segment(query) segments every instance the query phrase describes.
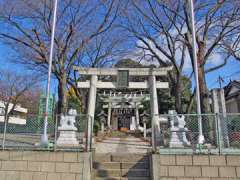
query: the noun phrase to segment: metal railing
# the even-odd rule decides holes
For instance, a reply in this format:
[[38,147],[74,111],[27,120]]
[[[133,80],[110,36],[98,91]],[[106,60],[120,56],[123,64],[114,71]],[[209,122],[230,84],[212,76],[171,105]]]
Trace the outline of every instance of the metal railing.
[[[43,132],[44,122],[44,116],[28,115],[24,118],[16,117],[10,117],[7,123],[5,123],[4,117],[0,115],[0,147],[2,150],[11,149],[34,150],[44,150],[61,151],[59,150],[66,151],[85,151],[88,149],[92,149],[87,147],[87,140],[88,123],[92,123],[92,118],[87,115],[76,115],[76,121],[74,124],[75,130],[71,132],[67,129],[64,133],[64,128],[60,128],[61,126],[60,122],[61,120],[61,116],[57,115],[48,118],[48,127],[47,132],[49,141],[48,146],[41,146],[40,142],[41,136]],[[59,138],[63,133],[65,137],[70,137],[74,136],[73,139],[75,138],[76,142],[71,144],[70,142],[66,145],[59,143]],[[90,129],[91,133],[92,135],[92,129]]]
[[204,144],[199,144],[198,139],[199,134],[198,121],[198,114],[180,114],[174,115],[164,114],[159,116],[160,122],[158,133],[155,133],[155,138],[157,146],[158,151],[165,154],[180,153],[185,154],[202,153],[225,154],[240,154],[240,113],[233,114],[201,114],[202,120],[203,129],[203,133],[205,140]]

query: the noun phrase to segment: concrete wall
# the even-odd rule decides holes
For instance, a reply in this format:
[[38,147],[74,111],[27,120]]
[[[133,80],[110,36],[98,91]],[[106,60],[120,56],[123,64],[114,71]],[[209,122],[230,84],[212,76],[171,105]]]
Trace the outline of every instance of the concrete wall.
[[239,113],[240,111],[239,107],[238,106],[238,99],[229,99],[231,100],[227,100],[226,103],[226,107],[227,113]]
[[27,151],[0,151],[0,180],[90,180],[90,160],[91,158],[90,153],[64,152]]
[[152,155],[153,171],[153,180],[240,180],[240,156],[227,156],[221,155],[223,156],[211,155],[156,155]]

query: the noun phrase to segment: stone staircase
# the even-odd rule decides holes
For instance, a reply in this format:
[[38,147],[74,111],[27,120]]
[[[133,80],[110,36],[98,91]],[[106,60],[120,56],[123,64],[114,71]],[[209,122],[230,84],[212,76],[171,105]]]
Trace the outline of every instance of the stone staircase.
[[151,179],[150,168],[150,158],[148,154],[96,154],[94,158],[93,167],[93,175],[92,180],[149,180]]

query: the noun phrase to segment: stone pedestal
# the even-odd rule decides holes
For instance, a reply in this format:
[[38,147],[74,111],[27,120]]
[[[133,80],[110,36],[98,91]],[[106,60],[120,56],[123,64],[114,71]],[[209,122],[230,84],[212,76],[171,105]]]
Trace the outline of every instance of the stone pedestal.
[[67,131],[65,130],[59,130],[60,132],[59,137],[57,141],[57,145],[62,146],[75,146],[79,145],[79,141],[78,143],[76,136],[76,132],[72,130]]
[[[186,137],[186,133],[188,130],[185,126],[186,122],[185,124],[184,116],[178,117],[180,116],[176,116],[172,118],[171,119],[171,126],[170,130],[171,132],[171,136],[169,144],[170,149],[171,148],[183,148],[191,145],[189,141],[188,141]],[[176,122],[175,121],[176,119]],[[175,125],[176,124],[176,127]]]
[[171,130],[171,138],[169,143],[169,147],[172,148],[184,148],[186,146],[190,146],[190,142],[187,140],[186,135],[186,130],[181,130],[178,128],[174,128],[172,129]]
[[77,141],[76,133],[77,129],[74,124],[75,123],[76,113],[77,115],[76,110],[69,110],[69,115],[65,116],[62,116],[61,119],[60,123],[60,127],[58,127],[59,135],[59,136],[56,143],[59,146],[78,146],[79,144],[78,139]]

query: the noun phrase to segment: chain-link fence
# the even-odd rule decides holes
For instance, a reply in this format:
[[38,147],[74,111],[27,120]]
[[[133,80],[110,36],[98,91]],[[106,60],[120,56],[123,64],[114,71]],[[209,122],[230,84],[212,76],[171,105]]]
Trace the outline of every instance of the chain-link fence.
[[[78,151],[85,151],[87,148],[87,135],[88,128],[93,126],[88,126],[88,122],[92,124],[92,118],[86,115],[67,116],[63,117],[64,116],[57,115],[53,117],[48,117],[47,129],[48,145],[41,143],[41,137],[44,131],[44,116],[28,115],[25,117],[16,117],[10,116],[6,122],[4,116],[0,116],[0,145],[1,149],[15,149],[38,150],[55,150]],[[92,129],[89,130],[92,132]],[[91,143],[88,144],[91,146]]]
[[[174,115],[166,114],[159,116],[160,122],[160,126],[156,132],[159,133],[154,133],[156,137],[155,139],[157,147],[161,153],[230,153],[234,152],[236,153],[240,153],[240,114],[203,114],[199,116],[195,114],[172,114]],[[202,134],[204,138],[204,144],[200,143],[201,137],[200,139],[199,124],[200,120],[202,123]]]
[[[159,127],[155,127],[159,130],[154,132],[157,147],[161,153],[221,153],[231,153],[240,154],[240,114],[203,114],[199,116],[195,114],[183,114],[165,115],[159,115]],[[0,145],[1,149],[16,149],[39,150],[55,150],[78,151],[91,151],[92,147],[92,143],[93,119],[86,115],[77,115],[76,117],[66,116],[64,122],[62,116],[58,115],[48,118],[47,134],[49,142],[47,146],[41,146],[41,137],[43,133],[44,125],[44,116],[27,115],[27,116],[23,118],[10,116],[7,122],[5,121],[3,116],[0,116]],[[203,144],[199,143],[199,122],[201,120],[204,139],[205,140]],[[152,136],[146,136],[150,140]]]
[[231,114],[223,115],[225,114],[220,114],[218,117],[219,123],[220,129],[219,127],[220,141],[220,149],[222,153],[238,152],[239,149],[240,151],[240,114]]

